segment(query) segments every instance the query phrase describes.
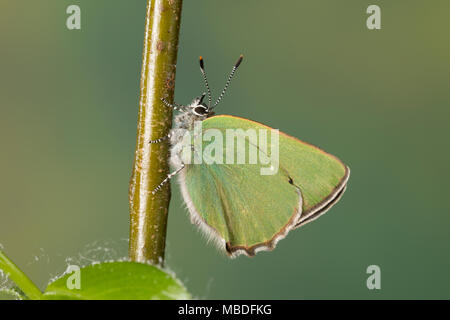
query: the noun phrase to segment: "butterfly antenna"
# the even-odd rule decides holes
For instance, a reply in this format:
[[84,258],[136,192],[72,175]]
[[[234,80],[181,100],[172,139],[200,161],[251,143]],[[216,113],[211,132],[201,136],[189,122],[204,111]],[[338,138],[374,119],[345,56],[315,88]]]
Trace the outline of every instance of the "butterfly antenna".
[[204,81],[207,90],[208,96],[208,107],[210,107],[212,102],[212,98],[211,91],[209,85],[204,67],[204,61],[202,56],[200,56],[199,59],[200,67],[201,71]]
[[243,55],[241,54],[238,60],[233,67],[223,90],[219,97],[212,107],[213,108],[219,104],[225,93],[233,77],[236,70],[239,66],[241,63],[243,59]]

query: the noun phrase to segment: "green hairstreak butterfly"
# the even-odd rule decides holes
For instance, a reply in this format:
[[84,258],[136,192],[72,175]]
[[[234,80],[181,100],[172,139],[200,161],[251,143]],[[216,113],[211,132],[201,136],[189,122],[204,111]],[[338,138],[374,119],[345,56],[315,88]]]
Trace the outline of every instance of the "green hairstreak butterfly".
[[235,257],[241,254],[252,256],[261,251],[274,249],[278,241],[284,238],[288,232],[316,219],[330,209],[342,196],[345,191],[350,172],[349,168],[336,157],[316,147],[257,122],[229,115],[214,115],[214,109],[224,96],[233,76],[243,59],[242,54],[231,71],[224,88],[218,99],[213,104],[202,57],[200,57],[200,67],[207,90],[208,102],[204,102],[205,93],[186,106],[171,104],[162,99],[165,105],[180,112],[174,119],[174,127],[168,136],[149,142],[155,144],[169,139],[171,146],[170,163],[175,170],[153,190],[154,194],[175,175],[178,175],[182,195],[189,211],[192,222],[200,227],[204,234],[215,243],[231,257]]

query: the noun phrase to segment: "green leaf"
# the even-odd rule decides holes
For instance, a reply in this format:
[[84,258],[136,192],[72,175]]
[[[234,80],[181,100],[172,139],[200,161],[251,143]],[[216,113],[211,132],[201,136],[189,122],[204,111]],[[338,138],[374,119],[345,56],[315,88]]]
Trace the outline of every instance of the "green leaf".
[[28,298],[33,299],[40,299],[42,294],[38,287],[13,263],[11,259],[9,259],[0,249],[0,271],[5,274],[8,278],[14,282],[17,286]]
[[184,299],[192,298],[185,288],[176,278],[162,270],[152,265],[140,263],[123,261],[125,262],[108,262],[99,264],[95,264],[84,267],[79,270],[79,279],[80,289],[73,288],[76,281],[77,271],[67,274],[53,282],[49,284],[42,298],[50,300],[58,299],[59,300],[73,299],[94,300],[161,300]]

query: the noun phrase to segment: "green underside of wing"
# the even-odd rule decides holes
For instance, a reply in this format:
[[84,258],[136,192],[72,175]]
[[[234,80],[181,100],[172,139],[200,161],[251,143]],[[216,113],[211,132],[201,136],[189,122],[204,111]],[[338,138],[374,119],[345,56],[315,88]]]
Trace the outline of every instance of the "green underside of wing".
[[197,212],[207,225],[211,227],[224,239],[234,247],[239,246],[249,247],[269,241],[284,227],[298,210],[299,196],[295,187],[289,184],[287,176],[280,172],[275,175],[260,176],[259,166],[253,165],[201,164],[195,165],[187,165],[185,178],[187,189]]
[[[279,137],[279,162],[273,164],[279,168],[275,175],[261,175],[261,164],[196,164],[188,164],[185,171],[186,188],[197,212],[204,222],[234,247],[247,249],[259,245],[270,245],[274,237],[282,232],[287,225],[295,221],[291,220],[298,210],[300,189],[303,201],[303,213],[324,202],[341,182],[346,172],[345,166],[336,158],[315,147],[280,132]],[[262,129],[266,130],[271,128],[249,120],[230,116],[216,116],[203,121],[203,134],[210,129],[218,129],[225,136],[227,129]],[[268,162],[272,154],[270,146],[271,142],[269,131],[267,137],[269,141],[267,150],[258,155]],[[247,152],[254,145],[246,139],[244,151],[236,149],[238,145],[234,146],[236,153]],[[222,156],[225,163],[227,146],[225,142]],[[204,151],[209,142],[203,142]],[[293,181],[293,185],[289,183],[290,177]]]
[[[340,183],[346,174],[346,167],[340,160],[316,147],[280,132],[279,137],[279,156],[280,166],[293,180],[295,185],[299,187],[302,193],[303,201],[303,212],[305,213],[321,203],[333,192]],[[240,128],[244,130],[253,129],[271,129],[271,128],[259,123],[245,119],[231,116],[216,116],[203,121],[203,131],[209,128],[216,128],[225,130],[227,128]],[[268,148],[268,153],[270,157],[270,148]]]

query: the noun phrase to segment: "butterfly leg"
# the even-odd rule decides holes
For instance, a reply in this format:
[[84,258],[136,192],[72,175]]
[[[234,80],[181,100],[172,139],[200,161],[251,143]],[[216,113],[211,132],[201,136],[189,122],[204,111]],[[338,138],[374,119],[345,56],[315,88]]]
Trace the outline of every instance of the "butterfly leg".
[[162,188],[164,184],[168,182],[171,178],[177,174],[183,169],[184,169],[185,165],[186,164],[182,164],[180,168],[175,171],[171,173],[155,188],[152,192],[153,195]]
[[171,135],[171,133],[169,133],[169,134],[161,138],[154,140],[150,140],[149,143],[152,144],[159,143],[165,140],[170,139]]
[[174,108],[172,109],[183,112],[184,111],[182,107],[183,107],[183,106],[176,104],[172,104],[167,101],[163,98],[161,98],[161,100],[165,106],[166,106],[170,108]]

